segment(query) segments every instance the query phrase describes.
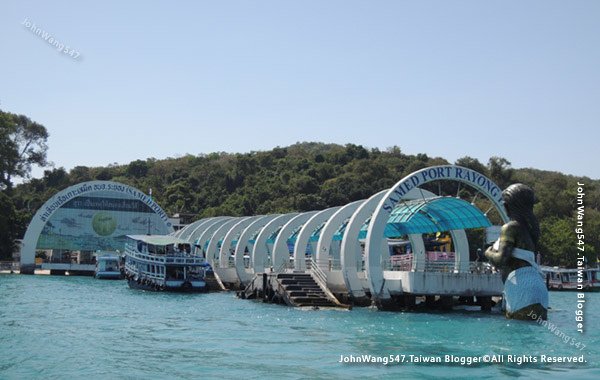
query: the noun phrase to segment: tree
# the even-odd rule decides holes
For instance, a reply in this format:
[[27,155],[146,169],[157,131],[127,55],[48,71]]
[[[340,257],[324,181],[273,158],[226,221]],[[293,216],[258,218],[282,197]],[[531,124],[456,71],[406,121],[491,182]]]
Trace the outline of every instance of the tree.
[[132,162],[127,166],[127,170],[126,173],[128,177],[139,178],[146,176],[148,172],[148,166],[146,162],[141,160],[137,160]]
[[46,166],[46,158],[48,133],[43,125],[34,122],[25,116],[8,113],[0,111],[0,259],[10,259],[15,247],[14,242],[18,233],[22,230],[23,222],[15,208],[15,204],[12,196],[12,179],[15,177],[28,178],[33,165]]
[[46,166],[47,143],[48,133],[44,126],[32,121],[27,117],[23,115],[17,115],[0,111],[0,182],[6,189],[12,189],[12,177],[28,178],[33,165]]
[[475,171],[485,175],[487,175],[487,169],[478,159],[470,157],[471,156],[465,156],[463,157],[458,159],[455,163],[457,165],[468,168]]
[[3,192],[0,192],[0,260],[10,260],[15,247],[14,241],[15,239],[15,225],[16,213],[14,205],[10,197]]
[[493,156],[489,159],[488,166],[489,174],[491,178],[496,184],[502,188],[506,188],[511,184],[514,170],[512,169],[511,164],[507,159],[500,157]]

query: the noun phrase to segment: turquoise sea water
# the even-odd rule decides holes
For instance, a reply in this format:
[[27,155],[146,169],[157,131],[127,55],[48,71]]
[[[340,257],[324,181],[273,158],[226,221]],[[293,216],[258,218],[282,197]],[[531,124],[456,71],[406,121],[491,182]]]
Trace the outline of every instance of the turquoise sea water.
[[[551,292],[549,320],[562,332],[587,347],[581,351],[539,324],[506,320],[502,315],[477,312],[423,313],[380,312],[370,308],[356,308],[350,311],[330,310],[303,310],[239,299],[232,293],[193,294],[152,293],[129,289],[124,281],[102,281],[84,277],[0,275],[0,379],[70,378],[107,379],[290,378],[294,379],[331,378],[409,378],[501,378],[506,377],[584,379],[600,379],[600,336],[598,318],[600,314],[600,294],[586,294],[585,313],[586,334],[577,334],[575,325],[576,294]],[[442,363],[389,363],[339,363],[341,355],[370,355],[376,356],[415,355],[440,357],[443,361],[446,355],[462,356],[505,355],[505,363],[465,365]],[[506,363],[508,355],[529,356],[585,356],[585,364]]]

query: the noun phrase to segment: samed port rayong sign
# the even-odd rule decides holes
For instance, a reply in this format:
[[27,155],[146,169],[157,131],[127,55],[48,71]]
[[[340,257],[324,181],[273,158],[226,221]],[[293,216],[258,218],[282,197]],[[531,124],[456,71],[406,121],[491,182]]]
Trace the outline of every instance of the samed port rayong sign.
[[427,168],[415,172],[401,180],[388,194],[384,199],[382,209],[391,213],[397,203],[411,190],[431,181],[442,180],[451,180],[465,183],[475,188],[483,194],[494,203],[496,207],[503,210],[502,197],[502,190],[495,183],[485,176],[477,172],[470,169],[458,166],[439,166]]

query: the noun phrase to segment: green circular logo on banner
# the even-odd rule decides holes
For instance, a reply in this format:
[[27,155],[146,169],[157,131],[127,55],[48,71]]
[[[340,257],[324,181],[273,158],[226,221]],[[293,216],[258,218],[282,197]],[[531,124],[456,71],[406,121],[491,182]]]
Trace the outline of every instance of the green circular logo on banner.
[[94,215],[92,222],[93,229],[98,235],[103,236],[109,236],[115,231],[117,226],[117,222],[113,216],[108,213],[104,212],[99,212]]

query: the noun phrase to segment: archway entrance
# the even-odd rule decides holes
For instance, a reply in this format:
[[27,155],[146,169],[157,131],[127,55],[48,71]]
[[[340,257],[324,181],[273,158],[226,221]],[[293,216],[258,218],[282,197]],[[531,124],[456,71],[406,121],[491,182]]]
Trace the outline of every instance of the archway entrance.
[[43,263],[41,268],[59,271],[93,271],[93,253],[97,251],[123,251],[125,236],[131,234],[168,234],[174,231],[166,213],[150,197],[139,190],[120,183],[108,181],[92,181],[77,184],[59,192],[50,199],[37,211],[29,225],[24,238],[21,254],[21,274],[34,274],[36,249],[42,249],[51,252],[50,262]]

